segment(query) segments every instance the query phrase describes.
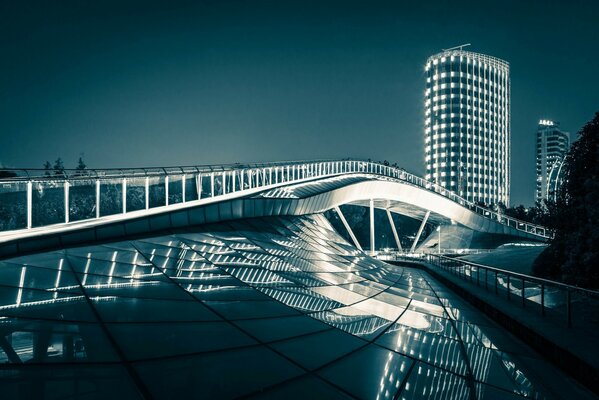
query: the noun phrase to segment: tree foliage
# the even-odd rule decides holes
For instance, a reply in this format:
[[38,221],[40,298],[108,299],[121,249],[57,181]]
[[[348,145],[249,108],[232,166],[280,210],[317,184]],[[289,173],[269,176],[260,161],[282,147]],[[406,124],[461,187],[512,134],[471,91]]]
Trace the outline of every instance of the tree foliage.
[[579,133],[579,139],[573,144],[564,163],[565,180],[558,194],[556,203],[547,203],[548,213],[547,225],[556,233],[550,245],[535,261],[534,270],[537,274],[577,285],[595,288],[599,288],[599,111],[592,120],[585,125]]
[[80,156],[78,160],[78,164],[77,165],[76,170],[80,171],[85,170],[87,166],[83,160],[82,156]]

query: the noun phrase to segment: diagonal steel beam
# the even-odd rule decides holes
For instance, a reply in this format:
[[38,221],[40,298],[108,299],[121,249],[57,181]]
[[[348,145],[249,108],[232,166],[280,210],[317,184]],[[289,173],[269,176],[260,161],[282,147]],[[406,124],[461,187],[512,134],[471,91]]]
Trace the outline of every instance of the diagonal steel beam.
[[348,232],[354,244],[359,250],[363,250],[348,223],[343,214],[338,206],[333,207],[339,216],[344,226]]
[[392,231],[397,247],[399,251],[403,251],[403,249],[399,240],[398,234],[393,220],[391,212],[387,208],[386,211],[389,221]]
[[419,240],[425,225],[430,215],[430,211],[427,211],[422,222],[420,226],[417,234],[413,243],[411,247],[410,252],[414,252],[414,251]]

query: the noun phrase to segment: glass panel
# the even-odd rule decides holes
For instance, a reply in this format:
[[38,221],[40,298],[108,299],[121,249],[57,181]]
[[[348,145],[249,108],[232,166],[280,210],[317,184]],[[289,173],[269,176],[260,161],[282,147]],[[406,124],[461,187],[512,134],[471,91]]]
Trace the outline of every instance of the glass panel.
[[185,201],[189,201],[198,200],[198,183],[197,185],[198,179],[198,175],[186,175],[185,186]]
[[155,398],[234,398],[245,395],[290,379],[305,372],[299,368],[267,348],[261,346],[220,352],[214,352],[187,357],[135,363],[134,367]]
[[[68,365],[54,365],[50,368],[43,366],[29,365],[25,368],[17,365],[3,369],[2,378],[2,397],[8,399],[142,399],[138,389],[131,381],[125,368],[121,366],[111,365],[99,366],[70,364]],[[25,382],[36,382],[32,385]]]
[[0,231],[12,230],[26,228],[27,226],[27,182],[2,182],[0,185]]
[[100,215],[103,216],[122,213],[122,179],[112,179],[110,180],[102,180],[100,187]]
[[329,381],[348,390],[358,398],[369,399],[393,399],[396,392],[406,378],[413,361],[408,358],[372,345],[371,345],[323,369],[318,374]]
[[264,184],[264,170],[262,169],[258,169],[260,170],[256,170],[256,178],[257,186],[263,186]]
[[255,341],[227,322],[188,322],[184,323],[171,322],[167,323],[162,323],[106,324],[115,339],[120,345],[128,359],[133,360],[179,355],[209,351],[215,351],[230,348],[256,344]]
[[239,170],[235,170],[234,172],[235,176],[235,191],[237,191],[241,190],[241,178],[243,171]]
[[201,179],[201,198],[205,198],[212,197],[211,181],[211,177],[210,174],[202,174]]
[[214,196],[218,196],[223,194],[223,178],[222,173],[215,173],[214,178]]
[[229,171],[225,173],[225,191],[226,193],[230,193],[233,192],[233,172]]
[[45,181],[43,182],[33,182],[32,205],[32,226],[43,226],[58,223],[65,223],[64,182],[65,181]]
[[149,177],[149,207],[151,208],[163,206],[166,204],[166,200],[165,181],[164,177]]
[[95,180],[74,180],[70,182],[69,195],[69,221],[75,221],[94,218],[95,217],[96,203],[96,187]]
[[169,192],[168,199],[169,197],[168,203],[171,204],[181,203],[183,200],[182,183],[183,185],[182,176],[175,176],[171,175],[169,178]]
[[320,333],[313,334],[307,336],[275,343],[272,347],[283,354],[307,369],[314,369],[353,351],[365,345],[366,342],[347,333],[335,330],[330,330]]
[[127,212],[145,209],[145,184],[146,180],[144,176],[144,178],[128,178],[127,181],[126,206]]
[[87,323],[68,323],[32,320],[23,320],[15,318],[9,318],[3,322],[3,333],[6,341],[15,352],[8,356],[4,353],[0,353],[0,363],[4,364],[9,363],[33,362],[37,363],[90,362],[116,361],[118,358],[98,325]]

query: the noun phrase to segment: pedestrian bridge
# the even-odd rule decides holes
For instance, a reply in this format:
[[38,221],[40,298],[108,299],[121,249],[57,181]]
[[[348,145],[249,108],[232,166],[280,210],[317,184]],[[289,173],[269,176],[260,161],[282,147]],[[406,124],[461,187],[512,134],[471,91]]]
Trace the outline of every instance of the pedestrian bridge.
[[[502,235],[522,240],[545,241],[551,233],[543,227],[517,220],[470,202],[452,192],[399,168],[375,162],[347,159],[255,164],[156,168],[91,170],[2,170],[0,177],[0,257],[61,246],[87,243],[149,233],[184,226],[253,217],[314,214],[335,208],[340,214],[339,205],[356,204],[370,207],[372,216],[374,208],[386,209],[395,234],[391,212],[423,220],[413,247],[413,251],[426,222],[441,224],[454,223],[479,232]],[[374,248],[374,227],[371,223],[371,248]],[[351,235],[351,229],[340,215]]]

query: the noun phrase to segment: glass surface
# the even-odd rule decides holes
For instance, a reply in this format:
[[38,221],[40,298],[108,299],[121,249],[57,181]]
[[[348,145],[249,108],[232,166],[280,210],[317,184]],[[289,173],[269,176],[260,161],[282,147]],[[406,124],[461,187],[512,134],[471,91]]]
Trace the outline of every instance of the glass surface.
[[65,214],[64,181],[53,181],[33,182],[32,195],[32,226],[35,227],[65,222]]
[[214,196],[218,196],[223,194],[224,181],[223,180],[223,173],[221,172],[217,172],[215,173],[214,174]]
[[127,178],[127,187],[126,206],[127,212],[140,210],[145,209],[146,203],[145,184],[146,180],[144,176],[143,178]]
[[185,201],[191,201],[199,199],[198,195],[200,192],[198,175],[186,175],[185,183]]
[[151,208],[163,206],[166,204],[166,198],[165,177],[149,177],[149,186],[148,190],[149,196],[149,207]]
[[156,398],[191,398],[196,397],[209,398],[233,398],[261,391],[262,389],[293,378],[302,374],[303,370],[281,356],[262,346],[251,347],[251,348],[234,350],[156,361],[135,363],[134,367],[141,377],[144,383]]
[[181,175],[170,175],[168,185],[169,190],[168,197],[168,204],[174,204],[183,202],[183,181]]
[[0,185],[0,232],[10,230],[21,229],[27,227],[27,182],[2,182]]
[[88,180],[78,179],[76,180],[71,180],[69,190],[69,221],[75,221],[95,218],[96,214],[96,180]]
[[[248,219],[209,225],[167,235],[73,248],[18,257],[0,262],[0,336],[1,393],[71,398],[84,397],[77,385],[83,385],[91,396],[130,397],[138,393],[155,398],[216,397],[315,398],[319,397],[392,398],[510,398],[512,393],[533,398],[546,398],[548,391],[539,371],[530,372],[530,365],[544,371],[551,368],[538,354],[514,339],[485,316],[420,269],[386,264],[360,253],[341,238],[321,216]],[[546,287],[547,310],[563,307],[564,293]],[[556,371],[551,376],[551,386],[570,387],[571,381]],[[113,388],[99,389],[90,381],[123,386],[115,393]],[[517,282],[510,282],[516,302],[521,289]],[[507,283],[500,275],[500,295],[506,296]],[[120,181],[114,180],[114,199],[118,199]],[[536,288],[526,287],[525,294],[534,298]],[[153,189],[165,195],[159,180]],[[39,365],[52,363],[52,369],[38,369]],[[41,389],[26,389],[44,381]]]
[[122,200],[122,179],[110,179],[108,180],[101,180],[100,189],[100,216],[112,215],[122,213],[123,209]]
[[201,177],[201,198],[205,198],[212,197],[212,190],[211,175],[209,174],[202,174]]

